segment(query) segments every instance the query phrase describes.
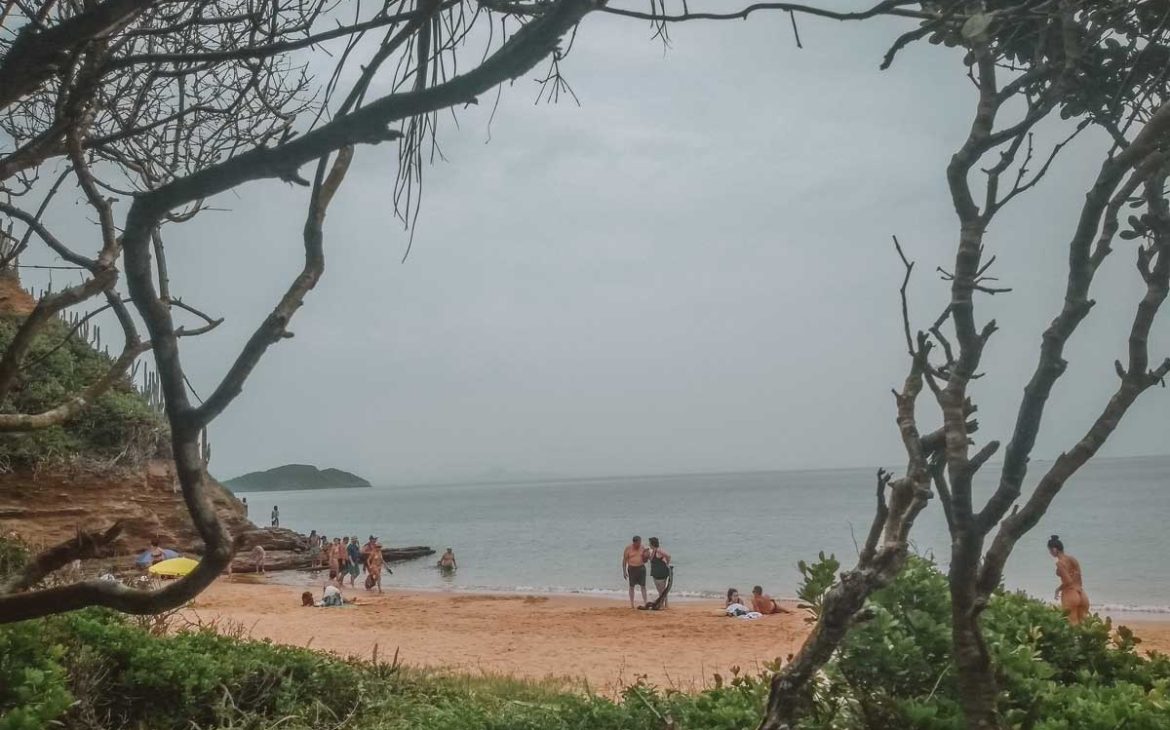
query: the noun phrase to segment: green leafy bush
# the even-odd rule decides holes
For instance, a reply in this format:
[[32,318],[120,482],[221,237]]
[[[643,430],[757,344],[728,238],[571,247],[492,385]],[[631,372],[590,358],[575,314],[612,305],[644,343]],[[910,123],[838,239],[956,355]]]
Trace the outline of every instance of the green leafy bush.
[[[642,681],[628,688],[620,701],[507,678],[450,677],[334,658],[328,655],[194,629],[159,636],[114,613],[92,610],[0,628],[0,730],[43,728],[250,728],[382,730],[662,730],[669,721],[686,730],[749,730],[757,726],[777,663],[762,673],[715,675],[713,688],[692,694],[657,688]],[[1021,594],[999,592],[984,613],[984,623],[1000,677],[1002,711],[1007,727],[1022,730],[1165,730],[1170,712],[1170,658],[1140,656],[1135,636],[1096,618],[1073,628],[1055,608]],[[813,685],[811,713],[802,721],[801,730],[958,730],[962,725],[949,646],[949,602],[946,580],[928,560],[912,559],[898,581],[872,598],[872,619],[857,627]],[[804,571],[819,586],[831,564],[827,557]]]
[[40,730],[59,717],[71,706],[73,699],[66,686],[64,669],[61,664],[62,648],[43,641],[36,623],[24,623],[0,630],[0,730]]
[[[132,463],[155,454],[164,442],[167,431],[164,421],[124,378],[99,396],[70,423],[26,433],[0,434],[0,468],[21,468],[72,461],[79,457]],[[91,384],[107,372],[112,360],[75,336],[68,336],[69,328],[54,318],[35,337],[25,359],[25,366],[16,384],[0,406],[0,412],[38,413],[54,407]],[[4,316],[0,321],[0,353],[7,348],[19,326],[19,320]]]
[[[1009,727],[1081,730],[1170,727],[1167,688],[1170,681],[1170,659],[1164,656],[1140,657],[1137,639],[1125,628],[1114,631],[1111,622],[1094,617],[1079,626],[1071,626],[1058,609],[1021,593],[996,592],[981,619],[998,675],[1001,711]],[[895,583],[871,597],[872,619],[853,629],[826,674],[834,688],[831,701],[840,715],[855,714],[859,727],[947,730],[963,728],[958,700],[958,687],[951,659],[950,602],[947,578],[926,558],[912,558]]]

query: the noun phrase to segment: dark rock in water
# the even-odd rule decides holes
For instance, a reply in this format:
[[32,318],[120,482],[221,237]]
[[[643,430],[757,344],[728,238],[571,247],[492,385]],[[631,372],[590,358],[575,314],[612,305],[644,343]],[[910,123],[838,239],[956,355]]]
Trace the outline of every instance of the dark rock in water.
[[435,554],[435,550],[429,547],[423,546],[411,546],[413,547],[395,548],[383,548],[382,552],[385,562],[402,562],[419,558]]
[[[232,572],[247,573],[255,572],[256,568],[250,553],[255,546],[260,545],[265,549],[266,570],[271,571],[296,570],[306,570],[312,567],[312,560],[308,551],[308,538],[290,529],[268,527],[244,531],[239,537],[240,545],[232,564]],[[435,554],[435,550],[426,546],[413,546],[396,548],[383,548],[382,553],[387,563],[402,562]]]

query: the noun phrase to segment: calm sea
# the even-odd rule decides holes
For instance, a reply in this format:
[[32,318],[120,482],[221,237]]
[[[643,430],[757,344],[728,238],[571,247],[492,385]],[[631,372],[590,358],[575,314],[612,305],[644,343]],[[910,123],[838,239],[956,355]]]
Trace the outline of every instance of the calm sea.
[[[254,515],[263,520],[275,503],[280,506],[283,525],[306,533],[313,528],[329,536],[378,534],[385,546],[424,545],[455,548],[460,568],[452,579],[441,577],[430,558],[396,566],[387,583],[404,587],[494,591],[624,593],[619,559],[630,535],[659,536],[676,564],[675,590],[686,595],[718,595],[731,586],[745,590],[758,583],[774,594],[791,597],[799,580],[796,561],[813,558],[822,550],[851,565],[871,518],[874,483],[872,470],[833,470],[634,477],[496,484],[386,487],[367,489],[248,493]],[[1007,568],[1006,585],[1049,598],[1056,585],[1054,566],[1044,547],[1049,534],[1058,533],[1083,566],[1087,591],[1096,607],[1114,610],[1170,611],[1170,562],[1166,520],[1170,513],[1170,457],[1096,460],[1069,483],[1041,524],[1020,542]],[[915,526],[914,539],[919,552],[933,553],[945,568],[949,543],[938,502],[932,502]],[[1038,474],[1047,464],[1035,462],[1030,473]]]

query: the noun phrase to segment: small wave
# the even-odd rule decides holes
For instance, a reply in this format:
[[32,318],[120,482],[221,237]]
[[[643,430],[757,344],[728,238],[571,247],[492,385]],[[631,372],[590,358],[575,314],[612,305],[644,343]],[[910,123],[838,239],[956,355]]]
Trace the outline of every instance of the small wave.
[[[491,585],[451,584],[446,585],[399,583],[392,586],[409,590],[458,592],[463,593],[508,593],[562,595],[579,595],[618,599],[628,598],[628,590],[622,589],[588,587],[513,585],[509,586]],[[687,591],[680,590],[670,592],[673,597],[692,599],[718,599],[723,596],[719,593],[704,591]],[[655,591],[651,588],[647,595],[656,595]]]
[[1102,613],[1147,614],[1170,614],[1170,606],[1146,605],[1116,604],[1093,605],[1093,609]]

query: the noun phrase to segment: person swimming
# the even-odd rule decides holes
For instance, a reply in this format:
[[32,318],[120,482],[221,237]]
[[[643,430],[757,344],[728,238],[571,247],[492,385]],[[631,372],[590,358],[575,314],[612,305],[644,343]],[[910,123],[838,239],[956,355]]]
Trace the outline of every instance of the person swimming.
[[1064,546],[1058,535],[1052,535],[1047,544],[1049,552],[1056,560],[1056,572],[1061,581],[1053,596],[1060,601],[1071,625],[1079,625],[1089,613],[1090,603],[1083,587],[1083,580],[1080,565],[1076,559],[1064,552]]

